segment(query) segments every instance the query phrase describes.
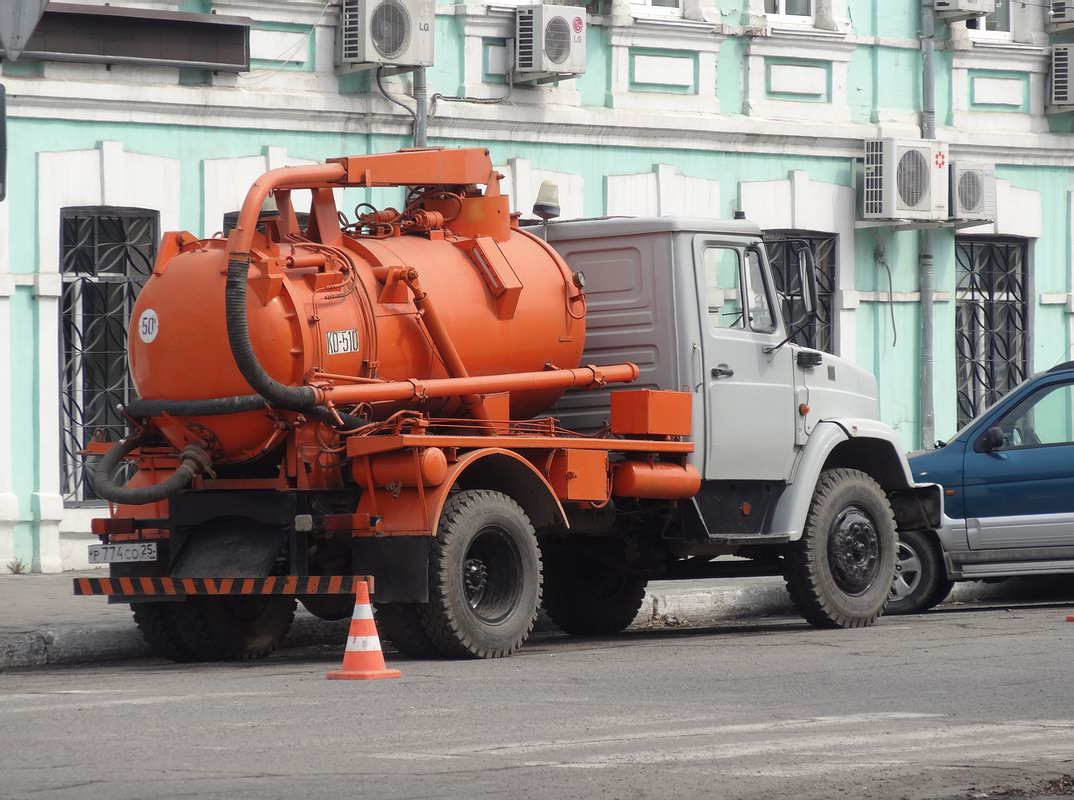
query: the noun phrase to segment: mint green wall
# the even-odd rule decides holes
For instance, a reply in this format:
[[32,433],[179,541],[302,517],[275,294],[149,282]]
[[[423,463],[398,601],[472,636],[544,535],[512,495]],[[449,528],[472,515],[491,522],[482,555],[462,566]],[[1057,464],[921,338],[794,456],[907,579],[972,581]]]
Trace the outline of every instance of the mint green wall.
[[[235,128],[82,122],[78,120],[13,118],[9,120],[10,268],[14,273],[31,273],[40,268],[37,250],[37,152],[96,148],[101,140],[119,140],[128,151],[171,157],[180,160],[180,226],[199,231],[203,217],[202,160],[256,155],[269,145],[285,147],[291,157],[319,160],[338,155],[390,151],[410,144],[406,137]],[[432,120],[431,145],[487,145],[497,165],[511,158],[527,158],[537,166],[577,174],[585,179],[584,213],[597,216],[605,211],[605,176],[649,172],[657,164],[670,164],[682,174],[721,182],[722,208],[697,210],[729,216],[739,205],[739,184],[748,181],[782,180],[795,170],[806,170],[813,181],[855,186],[853,159],[806,157],[779,153],[752,154],[670,149],[654,144],[646,147],[567,145],[532,141],[498,142],[436,138],[436,120]],[[904,44],[918,41],[918,0],[848,0],[854,35],[880,38],[883,44],[861,44],[850,58],[847,89],[852,122],[873,123],[893,117],[913,121],[921,100],[921,52]],[[1067,169],[999,165],[998,176],[1015,186],[1042,192],[1044,236],[1033,245],[1034,367],[1041,370],[1071,356],[1066,307],[1036,303],[1040,293],[1070,293],[1070,192],[1074,187]],[[917,447],[920,319],[916,303],[863,301],[854,316],[858,363],[875,372],[880,386],[883,418],[899,431],[906,448]],[[20,285],[11,301],[12,377],[14,415],[14,488],[23,516],[16,532],[16,556],[28,561],[33,550],[33,502],[40,458],[37,435],[39,404],[57,401],[39,396],[36,303],[29,288]],[[890,265],[895,292],[917,292],[918,234],[876,229],[856,232],[853,263],[840,266],[852,275],[851,286],[862,292],[887,292],[888,280],[882,261]],[[936,432],[942,439],[955,428],[955,302],[945,299],[936,303]],[[611,52],[605,27],[590,25],[587,35],[588,67],[576,83],[583,107],[611,115]],[[436,65],[429,70],[430,93],[462,94],[464,53],[461,18],[437,17]],[[716,95],[722,115],[739,117],[749,112],[746,101],[746,38],[730,37],[719,46]],[[953,294],[955,277],[953,232],[935,232],[937,291]],[[951,124],[951,53],[938,52],[936,93],[939,125]],[[717,0],[722,22],[733,25],[749,24],[743,0]],[[355,203],[369,199],[378,204],[397,202],[397,193],[346,191],[345,210],[349,215]],[[345,95],[370,92],[369,74],[350,75],[342,82]],[[4,75],[30,77],[41,75],[40,63],[3,64]],[[1053,131],[1071,132],[1073,114],[1048,117]],[[211,0],[184,0],[183,9],[208,11]],[[489,78],[488,97],[503,91],[502,81]]]

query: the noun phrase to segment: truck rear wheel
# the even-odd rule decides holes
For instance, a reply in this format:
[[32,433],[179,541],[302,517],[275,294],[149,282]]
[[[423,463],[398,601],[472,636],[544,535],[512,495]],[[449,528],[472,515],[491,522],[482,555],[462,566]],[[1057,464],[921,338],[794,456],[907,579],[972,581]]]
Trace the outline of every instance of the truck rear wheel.
[[180,603],[135,604],[135,622],[156,654],[174,661],[221,661],[261,659],[275,650],[291,625],[296,605],[294,597],[196,597]]
[[430,640],[443,655],[464,658],[495,658],[507,656],[523,645],[532,630],[541,601],[542,570],[540,553],[531,523],[522,508],[506,494],[488,490],[469,490],[453,495],[444,506],[430,558],[429,577],[429,603],[417,606],[419,619]]
[[851,469],[832,469],[822,473],[818,481],[802,538],[788,545],[785,554],[785,577],[789,594],[802,616],[815,627],[856,628],[870,625],[881,615],[888,600],[894,574],[897,540],[895,521],[891,507],[881,487],[866,473]]
[[414,658],[434,658],[441,655],[440,650],[423,628],[419,614],[419,605],[407,603],[377,604],[375,616],[379,633],[401,653]]
[[544,607],[548,615],[562,631],[574,635],[604,635],[622,632],[633,621],[644,600],[647,579],[613,570],[586,553],[569,549],[559,549],[544,552]]

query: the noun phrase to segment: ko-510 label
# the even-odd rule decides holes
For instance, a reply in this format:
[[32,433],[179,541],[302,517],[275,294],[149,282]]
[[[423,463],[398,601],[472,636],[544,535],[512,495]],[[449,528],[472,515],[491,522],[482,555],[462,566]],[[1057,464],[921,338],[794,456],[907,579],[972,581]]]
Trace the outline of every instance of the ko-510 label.
[[333,355],[358,352],[359,348],[359,340],[357,330],[351,330],[331,331],[326,334],[328,355]]

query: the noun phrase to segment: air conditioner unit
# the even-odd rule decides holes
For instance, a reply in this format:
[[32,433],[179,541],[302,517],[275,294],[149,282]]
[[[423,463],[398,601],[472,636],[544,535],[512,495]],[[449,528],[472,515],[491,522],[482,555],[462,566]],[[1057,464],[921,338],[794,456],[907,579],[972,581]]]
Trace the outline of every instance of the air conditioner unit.
[[996,173],[994,165],[976,164],[969,162],[952,162],[950,169],[950,209],[952,218],[962,220],[981,220],[994,221],[996,217]]
[[946,22],[951,22],[979,17],[996,12],[996,0],[934,0],[934,11]]
[[338,33],[337,62],[340,66],[359,69],[381,66],[412,67],[430,66],[433,62],[435,11],[434,0],[342,0]]
[[1053,0],[1050,4],[1050,9],[1049,20],[1051,24],[1058,25],[1074,23],[1074,0]]
[[865,141],[865,163],[863,213],[865,219],[948,220],[948,155],[945,143],[928,140],[906,140],[887,138]]
[[515,80],[525,82],[543,82],[584,74],[586,65],[586,17],[585,8],[576,6],[534,5],[518,7],[516,11]]
[[1050,106],[1055,109],[1068,109],[1074,106],[1074,93],[1071,86],[1071,70],[1074,59],[1074,45],[1053,45],[1051,56],[1050,85]]

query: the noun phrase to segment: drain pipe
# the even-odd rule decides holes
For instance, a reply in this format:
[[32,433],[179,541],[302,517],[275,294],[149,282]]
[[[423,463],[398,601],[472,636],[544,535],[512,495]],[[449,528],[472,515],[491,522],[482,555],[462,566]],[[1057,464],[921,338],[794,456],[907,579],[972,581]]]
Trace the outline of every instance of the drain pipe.
[[426,68],[422,67],[416,69],[413,74],[413,90],[415,102],[415,115],[413,133],[413,147],[427,147],[428,113],[428,94]]
[[[935,277],[933,248],[934,238],[931,228],[919,231],[919,277],[921,328],[920,395],[919,409],[921,446],[932,450],[935,440],[934,380],[934,299]],[[923,0],[921,8],[922,20],[921,42],[922,54],[922,95],[921,134],[924,139],[936,139],[935,82],[935,20],[933,0]]]

